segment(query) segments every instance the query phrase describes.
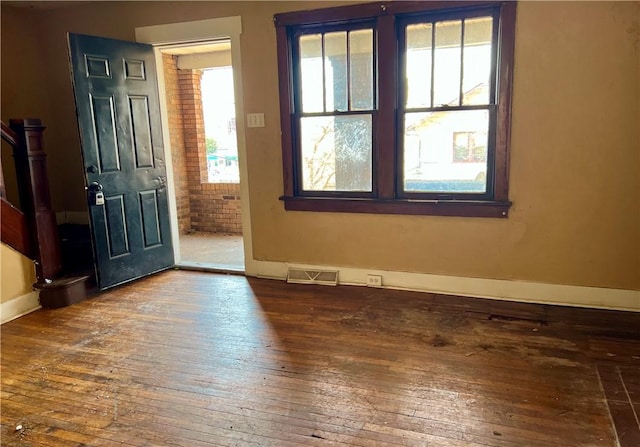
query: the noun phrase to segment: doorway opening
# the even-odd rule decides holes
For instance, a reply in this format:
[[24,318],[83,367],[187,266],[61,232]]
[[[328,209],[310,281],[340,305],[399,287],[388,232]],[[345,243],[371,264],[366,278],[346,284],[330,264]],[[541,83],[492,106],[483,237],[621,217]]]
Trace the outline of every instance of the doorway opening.
[[169,133],[178,229],[179,258],[178,267],[223,271],[244,272],[245,267],[243,243],[240,174],[238,159],[238,143],[231,49],[229,38],[202,43],[181,45],[161,48]]

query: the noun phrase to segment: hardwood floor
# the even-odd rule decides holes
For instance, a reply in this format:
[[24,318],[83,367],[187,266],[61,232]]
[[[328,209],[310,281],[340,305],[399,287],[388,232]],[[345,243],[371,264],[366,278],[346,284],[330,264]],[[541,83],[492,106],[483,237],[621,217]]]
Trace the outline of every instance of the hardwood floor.
[[640,314],[534,305],[359,287],[292,285],[283,282],[185,271],[170,271],[110,291],[71,307],[32,313],[2,326],[1,442],[3,446],[540,446],[618,446],[611,414],[619,412],[620,446],[629,447],[640,437],[637,415],[640,405]]

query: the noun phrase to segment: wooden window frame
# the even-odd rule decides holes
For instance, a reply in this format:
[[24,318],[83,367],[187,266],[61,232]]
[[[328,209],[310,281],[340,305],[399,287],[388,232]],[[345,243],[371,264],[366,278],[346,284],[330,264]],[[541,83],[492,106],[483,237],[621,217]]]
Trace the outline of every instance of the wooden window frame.
[[[274,16],[277,42],[284,190],[283,199],[286,210],[391,214],[456,216],[506,218],[511,204],[508,198],[508,172],[515,29],[516,2],[502,1],[450,1],[416,2],[393,1],[361,4],[307,11],[278,14]],[[411,197],[398,191],[398,91],[401,86],[397,83],[399,50],[397,44],[397,20],[416,14],[464,11],[471,8],[498,8],[498,57],[497,62],[495,147],[493,153],[493,178],[491,198],[479,200],[459,196],[438,198]],[[296,138],[293,71],[294,67],[291,38],[301,27],[347,25],[353,21],[376,19],[377,53],[374,57],[377,61],[377,80],[379,86],[394,86],[394,88],[380,88],[377,93],[378,100],[373,140],[373,191],[370,197],[355,197],[332,191],[310,194],[300,193],[297,186],[298,175],[295,162]],[[380,63],[380,55],[385,55],[384,63]]]

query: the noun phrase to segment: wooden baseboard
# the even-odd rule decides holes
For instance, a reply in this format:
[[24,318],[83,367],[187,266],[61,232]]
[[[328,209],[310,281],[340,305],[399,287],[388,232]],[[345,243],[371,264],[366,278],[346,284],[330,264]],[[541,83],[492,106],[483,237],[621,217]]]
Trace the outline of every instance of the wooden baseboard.
[[252,276],[285,280],[287,276],[287,269],[291,267],[313,270],[339,270],[338,284],[366,286],[368,274],[382,275],[382,287],[385,288],[464,296],[533,303],[640,312],[640,291],[531,282],[527,281],[489,279],[391,271],[297,264],[265,261],[254,261],[256,265],[256,274]]
[[41,308],[39,301],[39,294],[36,290],[29,293],[15,298],[1,304],[0,309],[0,324],[3,324]]

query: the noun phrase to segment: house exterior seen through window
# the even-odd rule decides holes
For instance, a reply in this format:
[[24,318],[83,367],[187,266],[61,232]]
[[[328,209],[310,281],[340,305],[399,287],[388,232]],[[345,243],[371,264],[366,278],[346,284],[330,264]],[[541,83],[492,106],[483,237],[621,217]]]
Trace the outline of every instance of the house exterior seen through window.
[[470,2],[448,8],[446,3],[400,1],[357,5],[275,15],[278,40],[281,114],[285,193],[283,197],[286,209],[297,210],[456,215],[492,217],[506,217],[508,209],[508,150],[515,2]]
[[[403,190],[430,193],[485,193],[487,189],[487,139],[492,119],[490,112],[493,104],[491,92],[492,44],[493,16],[482,16],[456,20],[426,21],[408,25],[404,29],[404,52],[406,83],[403,119],[404,123],[403,158]],[[473,155],[463,154],[459,144],[469,145],[470,134],[473,141]],[[468,141],[461,142],[465,134]],[[476,137],[485,141],[475,142]],[[460,161],[469,161],[464,166]]]

